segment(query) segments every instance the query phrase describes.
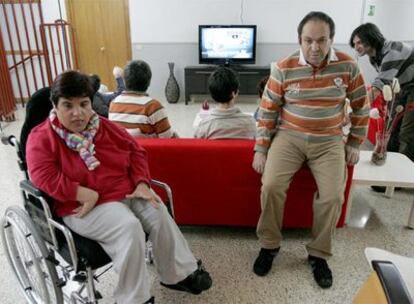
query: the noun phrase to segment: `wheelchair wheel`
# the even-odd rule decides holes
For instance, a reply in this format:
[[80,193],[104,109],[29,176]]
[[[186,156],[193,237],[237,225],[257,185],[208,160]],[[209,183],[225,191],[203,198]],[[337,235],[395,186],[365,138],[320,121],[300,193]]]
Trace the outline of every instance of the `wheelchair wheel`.
[[58,284],[58,277],[56,271],[55,265],[47,259],[49,252],[44,242],[37,231],[31,219],[22,208],[15,206],[7,208],[1,223],[1,238],[8,261],[19,282],[19,285],[28,303],[63,303],[62,291]]

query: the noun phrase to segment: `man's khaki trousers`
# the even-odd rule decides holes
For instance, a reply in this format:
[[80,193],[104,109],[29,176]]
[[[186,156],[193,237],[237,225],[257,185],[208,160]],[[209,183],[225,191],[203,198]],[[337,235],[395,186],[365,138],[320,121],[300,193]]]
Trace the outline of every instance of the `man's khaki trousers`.
[[284,207],[287,191],[294,174],[305,164],[309,167],[316,181],[318,192],[313,203],[313,214],[312,241],[306,245],[309,255],[325,258],[332,254],[332,238],[340,214],[343,201],[346,178],[346,169],[344,145],[342,140],[335,139],[312,141],[293,134],[291,132],[282,130],[275,137],[268,152],[266,164],[262,179],[261,200],[262,211],[257,228],[257,234],[262,247],[270,249],[279,247],[282,239],[281,231],[283,222]]

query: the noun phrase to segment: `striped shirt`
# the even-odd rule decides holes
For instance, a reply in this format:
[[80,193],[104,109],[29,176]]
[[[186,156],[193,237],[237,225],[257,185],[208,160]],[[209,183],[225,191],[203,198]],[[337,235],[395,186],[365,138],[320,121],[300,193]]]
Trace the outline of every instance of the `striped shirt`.
[[369,117],[369,103],[366,97],[366,91],[363,78],[354,60],[348,55],[332,48],[329,53],[329,57],[325,64],[318,68],[314,68],[306,63],[303,53],[299,50],[282,60],[271,65],[271,74],[259,105],[255,151],[266,153],[277,130],[285,130],[312,141],[322,140],[334,138],[342,139],[342,127],[344,116],[345,99],[349,98],[352,111],[350,114],[351,126],[348,138],[348,144],[358,148],[366,136]]
[[165,110],[160,102],[142,93],[126,91],[111,102],[109,110],[109,120],[110,120],[124,127],[133,137],[148,137],[171,138],[175,136],[175,134],[171,127]]
[[373,82],[373,86],[381,90],[385,84],[391,84],[394,78],[398,78],[400,84],[403,89],[406,84],[414,84],[414,48],[409,44],[401,42],[385,41],[384,45],[376,57],[370,57],[370,61],[379,73]]

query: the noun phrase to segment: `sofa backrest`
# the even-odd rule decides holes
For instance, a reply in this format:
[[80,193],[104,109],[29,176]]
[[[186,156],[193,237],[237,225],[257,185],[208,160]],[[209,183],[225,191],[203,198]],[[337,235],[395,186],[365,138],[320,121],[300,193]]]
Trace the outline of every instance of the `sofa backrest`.
[[[256,226],[260,213],[260,198],[261,176],[254,171],[252,167],[254,140],[213,140],[182,138],[184,139],[140,139],[136,140],[147,150],[151,177],[170,184],[173,192],[176,220],[178,224],[191,225],[205,225]],[[285,210],[284,227],[312,227],[312,202],[316,187],[312,174],[307,167],[303,167],[294,177],[289,190]],[[343,225],[344,209],[339,225]]]

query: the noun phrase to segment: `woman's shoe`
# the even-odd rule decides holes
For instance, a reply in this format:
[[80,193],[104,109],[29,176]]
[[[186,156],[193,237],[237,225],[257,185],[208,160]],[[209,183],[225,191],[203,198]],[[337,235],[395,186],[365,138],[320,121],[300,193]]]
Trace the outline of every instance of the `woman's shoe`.
[[175,290],[184,291],[194,294],[199,294],[203,291],[209,289],[212,285],[212,280],[208,272],[204,270],[200,259],[197,263],[198,267],[195,271],[183,280],[175,284],[167,284],[160,282],[162,286]]

